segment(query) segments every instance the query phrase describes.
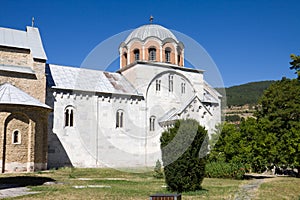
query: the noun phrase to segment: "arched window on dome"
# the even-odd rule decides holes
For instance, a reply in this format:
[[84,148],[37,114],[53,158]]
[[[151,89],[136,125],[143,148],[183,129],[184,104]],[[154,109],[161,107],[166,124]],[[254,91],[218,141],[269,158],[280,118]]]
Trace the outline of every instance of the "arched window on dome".
[[165,50],[165,62],[170,63],[171,61],[171,48],[167,47]]
[[123,53],[123,66],[126,66],[127,64],[127,53],[125,53],[127,52]]
[[140,53],[139,49],[136,49],[132,52],[134,53],[134,57],[135,61],[141,60],[140,59]]
[[156,48],[152,47],[150,48],[149,48],[148,52],[149,50],[149,61],[156,61]]

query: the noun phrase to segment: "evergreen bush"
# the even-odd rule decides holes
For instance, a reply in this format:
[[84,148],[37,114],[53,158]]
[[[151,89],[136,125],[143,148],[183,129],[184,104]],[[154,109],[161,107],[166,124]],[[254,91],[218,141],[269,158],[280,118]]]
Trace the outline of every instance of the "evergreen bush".
[[168,190],[173,191],[179,192],[188,191],[195,191],[201,189],[201,184],[204,178],[205,174],[205,169],[206,157],[200,156],[204,151],[204,155],[208,144],[205,140],[207,139],[207,132],[204,127],[200,126],[196,120],[189,119],[185,120],[178,120],[173,127],[162,133],[162,135],[160,139],[161,143],[162,155],[162,159],[164,167],[165,178]]
[[153,175],[154,177],[159,179],[163,178],[163,172],[161,164],[162,163],[158,160],[157,159],[156,164],[154,170],[154,174]]

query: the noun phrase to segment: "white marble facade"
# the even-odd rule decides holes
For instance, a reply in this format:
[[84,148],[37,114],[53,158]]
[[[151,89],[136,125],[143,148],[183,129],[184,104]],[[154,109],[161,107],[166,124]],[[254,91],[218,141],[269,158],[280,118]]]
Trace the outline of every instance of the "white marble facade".
[[[211,133],[214,131],[215,125],[221,122],[221,115],[220,94],[206,83],[203,77],[203,71],[183,67],[183,46],[170,31],[161,26],[149,24],[135,30],[120,46],[120,70],[114,73],[63,66],[47,64],[47,104],[54,109],[49,119],[49,134],[48,167],[51,168],[64,166],[85,167],[135,167],[154,166],[156,161],[161,158],[159,139],[162,131],[172,125],[176,119],[194,118]],[[172,47],[172,51],[180,47],[180,51],[168,55],[174,56],[173,61],[163,62],[169,52],[162,50]],[[150,48],[156,48],[160,50],[156,55],[159,61],[149,60],[150,54]],[[141,55],[130,56],[134,46],[135,41],[139,42],[137,46],[141,51]],[[126,60],[122,60],[123,52],[126,52]],[[153,41],[158,43],[159,47],[154,45]]]

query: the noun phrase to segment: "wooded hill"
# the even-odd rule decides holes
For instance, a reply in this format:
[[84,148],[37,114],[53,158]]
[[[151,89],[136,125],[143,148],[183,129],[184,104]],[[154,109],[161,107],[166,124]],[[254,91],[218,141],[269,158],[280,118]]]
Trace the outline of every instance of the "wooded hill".
[[[236,86],[225,88],[226,90],[227,105],[228,107],[233,106],[242,106],[247,104],[252,105],[256,105],[258,101],[258,100],[262,95],[264,90],[268,88],[271,84],[275,82],[276,81],[262,81],[258,82],[252,82]],[[217,88],[217,89],[221,94],[221,90]]]

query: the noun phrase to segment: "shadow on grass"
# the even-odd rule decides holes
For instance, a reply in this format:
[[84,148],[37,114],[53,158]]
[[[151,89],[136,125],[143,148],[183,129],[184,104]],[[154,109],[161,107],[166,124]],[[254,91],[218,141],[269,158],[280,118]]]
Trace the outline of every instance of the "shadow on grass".
[[51,182],[55,181],[54,179],[45,177],[24,176],[23,176],[17,176],[13,177],[6,177],[0,178],[0,189],[4,189],[20,187],[35,186],[42,185],[46,182]]
[[200,195],[204,195],[208,193],[210,191],[208,189],[202,188],[201,190],[193,191],[186,192],[182,192],[183,197],[185,195],[195,196]]
[[253,174],[245,174],[244,177],[245,180],[254,179],[265,179],[270,178],[274,178],[277,176],[271,175],[267,175]]

